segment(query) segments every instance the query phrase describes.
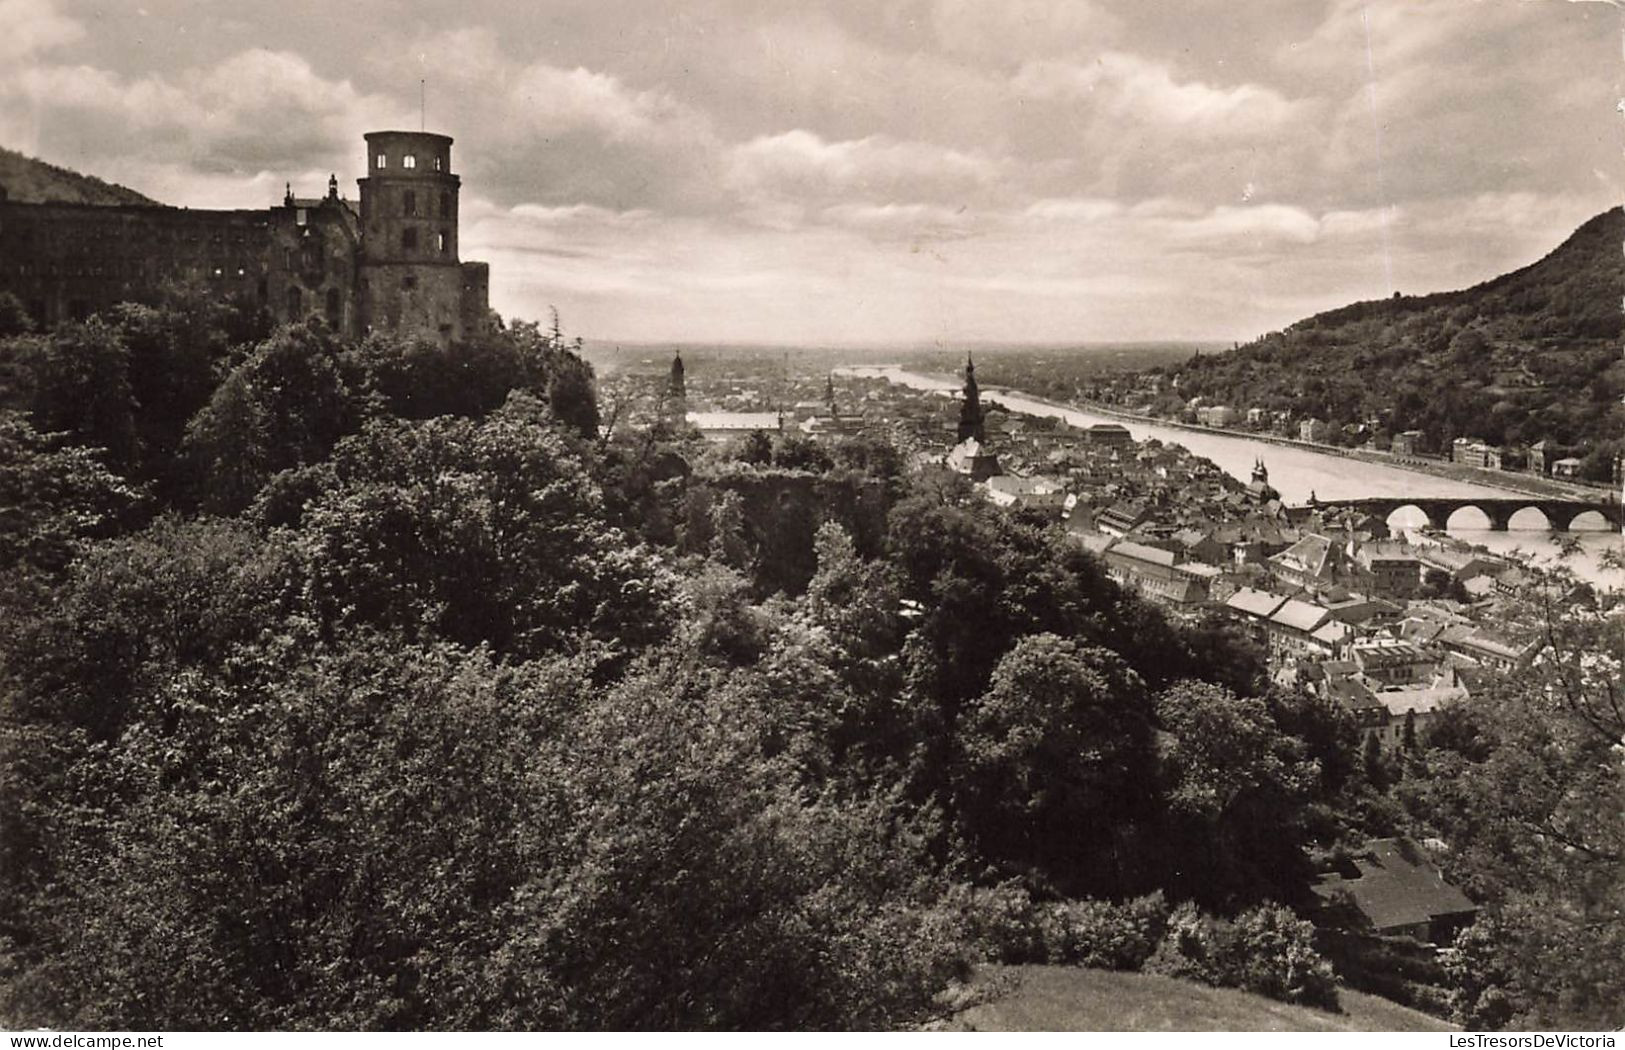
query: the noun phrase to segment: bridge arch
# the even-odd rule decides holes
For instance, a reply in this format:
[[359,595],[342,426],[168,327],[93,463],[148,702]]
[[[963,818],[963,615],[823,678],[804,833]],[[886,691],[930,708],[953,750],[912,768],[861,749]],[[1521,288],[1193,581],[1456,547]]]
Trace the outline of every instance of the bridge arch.
[[1441,507],[1437,514],[1444,519],[1440,526],[1445,529],[1470,530],[1497,529],[1496,516],[1488,507],[1469,501],[1461,501],[1457,505]]
[[1570,516],[1565,528],[1570,531],[1609,531],[1618,527],[1614,522],[1610,521],[1606,513],[1599,508],[1582,509]]
[[1425,526],[1438,528],[1442,526],[1434,521],[1431,515],[1417,502],[1396,502],[1386,510],[1385,520],[1391,530],[1396,532],[1400,530],[1419,528]]
[[1550,531],[1563,527],[1551,508],[1532,503],[1519,508],[1507,515],[1508,529]]

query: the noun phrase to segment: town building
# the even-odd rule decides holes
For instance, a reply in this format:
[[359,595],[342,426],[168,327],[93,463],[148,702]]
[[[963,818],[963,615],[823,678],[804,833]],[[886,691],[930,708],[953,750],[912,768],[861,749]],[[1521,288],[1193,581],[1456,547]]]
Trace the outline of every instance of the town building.
[[758,431],[771,434],[780,432],[783,425],[783,416],[777,412],[690,411],[686,415],[686,421],[708,440],[723,441]]
[[1394,455],[1407,456],[1419,455],[1423,450],[1424,438],[1422,432],[1415,430],[1410,430],[1394,435],[1391,441],[1391,451]]
[[1116,447],[1131,445],[1133,441],[1131,432],[1123,425],[1112,423],[1090,425],[1082,429],[1081,436],[1084,442],[1088,444]]
[[1099,530],[1112,536],[1121,537],[1125,536],[1141,525],[1150,520],[1151,512],[1144,503],[1124,501],[1112,505],[1097,515],[1095,519],[1096,526]]
[[1400,543],[1367,542],[1356,547],[1354,561],[1362,577],[1362,582],[1366,589],[1381,597],[1407,599],[1415,594],[1421,582],[1422,564],[1418,556]]
[[1203,425],[1220,428],[1229,427],[1237,421],[1238,417],[1236,410],[1229,406],[1217,405],[1196,408],[1196,417],[1198,422]]
[[1269,571],[1286,586],[1314,590],[1334,584],[1345,574],[1344,547],[1341,542],[1318,534],[1310,534],[1304,536],[1286,549],[1267,558]]
[[1543,439],[1532,444],[1528,449],[1526,455],[1525,468],[1528,473],[1538,476],[1547,476],[1551,474],[1554,462],[1561,457],[1558,446],[1548,439]]
[[1320,877],[1311,888],[1320,901],[1321,921],[1357,926],[1383,936],[1407,937],[1438,945],[1450,945],[1458,931],[1472,921],[1478,910],[1459,888],[1445,881],[1437,865],[1419,845],[1406,837],[1370,840],[1362,854],[1352,859],[1349,869]]
[[984,483],[988,498],[997,505],[1008,507],[1032,507],[1059,512],[1065,502],[1067,494],[1064,484],[1057,479],[1042,475],[1030,477],[1011,475],[989,476]]
[[169,284],[194,282],[279,324],[317,318],[351,338],[382,330],[414,332],[445,343],[470,338],[489,328],[488,264],[459,260],[459,177],[451,171],[451,137],[425,132],[379,131],[365,134],[367,176],[358,180],[359,202],[342,199],[334,176],[323,198],[298,198],[289,187],[280,206],[256,210],[187,209],[155,204],[103,205],[13,202],[0,198],[0,291],[15,294],[38,325],[47,328],[83,318],[122,302],[155,302]]
[[1125,588],[1136,591],[1151,601],[1179,612],[1192,613],[1207,605],[1209,599],[1208,578],[1204,572],[1189,572],[1176,562],[1176,557],[1172,552],[1127,540],[1120,540],[1106,546],[1101,555],[1110,576]]
[[1490,445],[1480,440],[1458,437],[1452,443],[1451,462],[1486,469],[1498,470],[1502,469],[1502,451],[1499,447]]
[[1436,669],[1436,664],[1415,644],[1398,638],[1388,637],[1375,637],[1358,640],[1349,647],[1349,658],[1361,674],[1374,683],[1385,686],[1417,683],[1429,680]]

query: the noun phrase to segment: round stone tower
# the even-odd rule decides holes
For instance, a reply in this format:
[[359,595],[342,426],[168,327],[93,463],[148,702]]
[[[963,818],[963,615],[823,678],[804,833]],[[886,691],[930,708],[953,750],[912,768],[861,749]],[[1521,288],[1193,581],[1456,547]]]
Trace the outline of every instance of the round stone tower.
[[424,332],[442,340],[464,337],[463,276],[458,254],[458,209],[459,177],[451,172],[451,137],[427,132],[381,131],[365,134],[367,176],[359,179],[362,236],[358,276],[363,330],[392,329]]

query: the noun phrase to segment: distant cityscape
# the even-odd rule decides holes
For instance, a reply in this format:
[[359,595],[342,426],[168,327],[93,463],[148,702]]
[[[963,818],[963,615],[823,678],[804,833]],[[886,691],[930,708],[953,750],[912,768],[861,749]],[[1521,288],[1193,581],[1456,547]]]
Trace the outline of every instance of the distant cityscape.
[[[1268,462],[1260,458],[1246,483],[1178,444],[1135,440],[1126,426],[1109,422],[1074,427],[1059,419],[1020,414],[982,396],[969,360],[960,389],[925,393],[887,381],[873,368],[839,368],[822,377],[789,368],[745,370],[714,360],[709,370],[693,370],[677,352],[665,377],[627,371],[606,381],[606,397],[627,407],[618,417],[625,427],[689,428],[712,442],[728,443],[756,432],[828,442],[870,433],[908,452],[913,470],[958,474],[996,505],[1061,521],[1075,544],[1099,558],[1113,579],[1187,623],[1219,615],[1267,652],[1274,681],[1346,708],[1374,746],[1395,749],[1427,728],[1441,707],[1469,700],[1495,674],[1525,668],[1540,649],[1540,624],[1527,620],[1522,601],[1547,578],[1524,560],[1486,552],[1434,528],[1410,535],[1360,507],[1316,502],[1290,506],[1270,484]],[[1191,405],[1197,425],[1224,430],[1255,429],[1285,437],[1293,431],[1286,414],[1199,404]],[[1501,469],[1498,451],[1464,438],[1456,442],[1449,462],[1481,469]],[[1328,425],[1312,418],[1295,425],[1300,441],[1324,441]],[[1394,437],[1394,456],[1419,457],[1413,433]],[[1577,459],[1545,459],[1549,473],[1569,477]]]

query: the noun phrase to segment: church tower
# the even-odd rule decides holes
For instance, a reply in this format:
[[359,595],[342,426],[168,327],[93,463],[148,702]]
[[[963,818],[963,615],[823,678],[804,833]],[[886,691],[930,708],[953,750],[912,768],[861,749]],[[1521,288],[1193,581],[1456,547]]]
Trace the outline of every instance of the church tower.
[[685,368],[680,352],[674,352],[666,393],[662,405],[662,415],[668,421],[680,424],[686,420],[687,414]]
[[957,431],[956,443],[962,443],[973,436],[980,444],[986,441],[983,415],[979,399],[979,390],[975,379],[974,364],[968,352],[965,370],[964,398],[961,405],[960,416]]
[[461,179],[451,171],[451,137],[427,132],[381,131],[365,134],[367,176],[359,179],[362,237],[358,277],[363,330],[391,329],[424,333],[444,341],[466,338],[484,325],[487,272],[484,264],[461,264],[458,253],[458,198]]

